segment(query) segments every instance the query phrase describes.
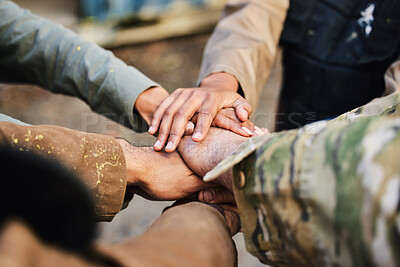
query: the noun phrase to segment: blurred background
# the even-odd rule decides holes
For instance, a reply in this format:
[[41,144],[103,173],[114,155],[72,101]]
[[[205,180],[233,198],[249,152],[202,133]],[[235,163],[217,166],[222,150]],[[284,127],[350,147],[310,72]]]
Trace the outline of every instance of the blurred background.
[[[130,65],[134,66],[151,78],[161,84],[170,92],[180,87],[195,87],[203,50],[212,30],[219,19],[225,0],[15,0],[17,4],[37,14],[59,23],[75,31],[85,39],[95,42],[104,48],[109,49],[118,57]],[[156,139],[146,133],[136,133],[102,116],[92,112],[85,103],[74,97],[53,94],[36,86],[0,84],[0,112],[34,125],[43,124],[57,125],[84,131],[122,137],[138,146],[152,146]],[[99,223],[99,242],[114,243],[144,232],[171,202],[151,202],[135,195],[129,207],[116,216],[112,223]],[[257,125],[273,129],[275,105],[279,92],[281,77],[281,66],[277,63],[261,97],[263,105],[258,107],[251,117]],[[239,267],[264,266],[256,259],[245,250],[242,232],[234,237],[239,254]],[[90,116],[90,124],[86,123]]]

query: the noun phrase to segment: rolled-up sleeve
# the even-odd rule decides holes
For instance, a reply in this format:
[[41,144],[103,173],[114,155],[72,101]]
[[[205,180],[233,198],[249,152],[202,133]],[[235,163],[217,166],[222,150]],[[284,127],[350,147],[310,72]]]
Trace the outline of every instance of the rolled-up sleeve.
[[38,85],[53,92],[76,96],[87,102],[94,111],[105,115],[118,122],[136,130],[145,130],[144,127],[139,127],[143,122],[142,118],[136,113],[134,115],[134,104],[139,94],[149,87],[160,86],[132,66],[128,66],[111,53],[91,42],[85,41],[73,32],[57,24],[37,16],[9,1],[0,0],[0,80],[7,82],[29,83]]
[[95,211],[99,220],[109,221],[121,210],[125,196],[127,181],[126,166],[124,154],[122,149],[118,142],[112,137],[104,135],[86,133],[61,127],[48,125],[33,126],[27,125],[20,125],[8,122],[0,122],[0,145],[9,145],[18,149],[23,153],[26,151],[30,151],[45,157],[57,160],[62,166],[75,173],[87,186],[92,193],[95,201]]

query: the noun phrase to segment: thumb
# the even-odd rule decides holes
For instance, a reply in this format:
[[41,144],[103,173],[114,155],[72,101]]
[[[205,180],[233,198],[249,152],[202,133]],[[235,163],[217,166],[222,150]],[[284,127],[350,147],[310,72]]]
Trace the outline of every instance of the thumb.
[[235,199],[233,194],[223,187],[215,187],[213,188],[204,189],[198,193],[198,197],[199,201],[204,203],[211,204],[233,203],[235,203]]

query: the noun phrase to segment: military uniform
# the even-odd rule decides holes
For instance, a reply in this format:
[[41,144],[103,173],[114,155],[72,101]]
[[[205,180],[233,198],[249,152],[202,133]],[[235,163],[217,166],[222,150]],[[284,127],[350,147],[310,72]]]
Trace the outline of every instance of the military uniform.
[[396,92],[347,113],[331,121],[320,121],[302,128],[254,138],[246,142],[232,155],[225,159],[203,178],[210,181],[234,165],[234,192],[240,214],[247,249],[265,263],[276,266],[400,266],[399,250],[400,244],[399,208],[400,200],[400,90],[400,63],[395,63],[389,71],[386,80],[387,88]]

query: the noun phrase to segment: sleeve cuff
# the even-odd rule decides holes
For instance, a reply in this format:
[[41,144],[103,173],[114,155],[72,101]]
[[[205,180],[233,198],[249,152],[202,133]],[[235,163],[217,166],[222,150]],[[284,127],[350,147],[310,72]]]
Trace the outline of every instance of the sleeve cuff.
[[215,167],[204,176],[203,180],[207,182],[213,180],[217,178],[224,173],[240,162],[249,155],[263,145],[267,141],[272,138],[272,135],[268,134],[262,136],[251,138],[245,142],[234,152],[229,156],[222,161]]

